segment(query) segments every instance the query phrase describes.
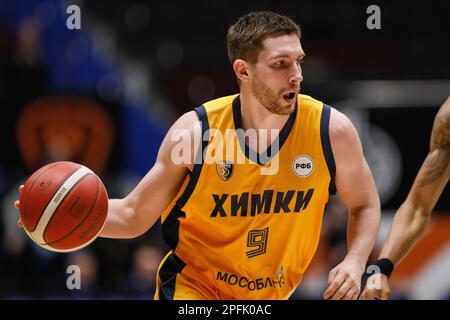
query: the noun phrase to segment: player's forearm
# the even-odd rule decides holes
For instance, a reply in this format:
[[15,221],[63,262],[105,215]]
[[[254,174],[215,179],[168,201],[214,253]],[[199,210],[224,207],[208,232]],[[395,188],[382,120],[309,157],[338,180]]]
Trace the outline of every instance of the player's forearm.
[[346,258],[350,258],[359,262],[363,268],[364,268],[375,242],[379,228],[380,220],[380,209],[378,204],[370,207],[360,208],[351,210],[350,213],[347,227],[348,251]]
[[105,225],[99,237],[110,238],[134,238],[140,235],[134,219],[134,211],[132,207],[128,205],[126,199],[110,199],[109,204],[108,213]]
[[393,221],[387,240],[386,240],[380,253],[380,258],[388,258],[396,265],[406,256],[417,241],[424,232],[430,220],[430,213],[408,201],[405,201],[395,215]]

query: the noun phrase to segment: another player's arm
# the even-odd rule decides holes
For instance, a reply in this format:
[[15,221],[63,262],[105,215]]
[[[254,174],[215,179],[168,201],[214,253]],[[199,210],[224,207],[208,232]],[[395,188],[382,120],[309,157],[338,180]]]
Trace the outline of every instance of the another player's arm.
[[327,290],[323,293],[325,299],[356,299],[360,291],[360,280],[365,268],[366,262],[373,247],[379,227],[380,219],[380,203],[378,193],[369,167],[364,157],[362,147],[356,130],[350,120],[337,110],[332,109],[330,120],[330,139],[336,166],[336,185],[339,196],[348,208],[349,212],[347,231],[348,252],[343,262],[330,271]]
[[413,246],[424,232],[429,222],[432,211],[450,177],[450,98],[448,98],[436,116],[434,121],[430,143],[430,150],[424,162],[417,175],[413,185],[406,199],[395,214],[389,234],[380,253],[380,258],[387,258],[397,265],[409,252]]
[[[138,184],[131,193],[122,199],[111,199],[109,202],[109,209],[105,226],[100,236],[107,238],[133,238],[139,236],[147,231],[156,221],[160,216],[164,210],[178,192],[187,174],[192,170],[194,161],[193,156],[196,152],[198,145],[194,145],[194,136],[201,136],[199,133],[194,135],[194,131],[202,131],[195,110],[184,115],[179,119],[175,123],[168,132],[162,143],[154,166]],[[174,130],[184,129],[186,133],[185,137],[190,141],[191,160],[189,164],[177,164],[172,158],[172,151],[174,146],[181,142],[173,139]]]
[[[439,111],[435,118],[430,141],[430,150],[416,177],[412,187],[406,199],[395,214],[388,236],[380,252],[378,263],[384,260],[387,269],[381,271],[387,274],[380,274],[379,286],[371,288],[366,287],[361,297],[363,299],[389,299],[391,294],[388,280],[388,276],[392,270],[393,266],[398,264],[410,251],[414,245],[424,232],[430,220],[432,211],[450,177],[450,98],[448,98]],[[368,278],[368,283],[371,283],[372,278],[377,275],[374,275]],[[385,260],[389,258],[390,262]]]

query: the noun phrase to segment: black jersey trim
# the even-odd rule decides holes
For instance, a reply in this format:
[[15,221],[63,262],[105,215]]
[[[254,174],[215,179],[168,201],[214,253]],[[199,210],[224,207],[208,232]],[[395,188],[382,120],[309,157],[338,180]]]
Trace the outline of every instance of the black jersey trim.
[[336,194],[336,190],[335,179],[336,169],[335,162],[331,146],[329,134],[329,125],[330,121],[331,107],[325,104],[323,104],[321,119],[320,128],[322,147],[325,159],[329,170],[330,175],[329,194]]
[[177,201],[177,204],[182,208],[186,203],[192,194],[194,190],[200,176],[202,169],[204,160],[202,155],[204,155],[208,145],[209,135],[209,124],[206,112],[204,106],[200,106],[195,109],[201,122],[202,129],[201,142],[202,140],[201,147],[198,149],[192,173],[190,174],[190,178],[188,184],[185,189],[183,193]]
[[158,276],[160,280],[159,291],[159,300],[173,300],[175,295],[177,274],[181,273],[186,265],[175,253],[171,253],[164,262],[159,271]]

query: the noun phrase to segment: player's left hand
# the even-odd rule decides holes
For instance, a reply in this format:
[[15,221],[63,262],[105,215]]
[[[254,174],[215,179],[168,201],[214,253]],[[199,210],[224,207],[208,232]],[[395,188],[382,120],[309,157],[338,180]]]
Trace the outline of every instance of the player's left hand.
[[[14,204],[17,209],[20,210],[20,201],[18,200],[16,200]],[[19,215],[18,223],[18,227],[23,228],[23,226],[22,222],[20,218],[20,217]],[[19,190],[19,196],[21,195],[24,187],[24,185],[20,185]]]
[[[390,299],[391,295],[391,290],[389,284],[389,280],[387,276],[383,274],[376,273],[372,275],[368,278],[366,286],[363,291],[359,299],[362,300],[386,300]],[[376,288],[371,288],[370,284],[373,282],[377,283],[378,279],[378,285]]]
[[356,300],[360,292],[361,281],[361,277],[364,271],[364,265],[355,260],[348,258],[346,259],[330,271],[328,279],[328,286],[326,290],[323,294],[323,299],[340,300]]

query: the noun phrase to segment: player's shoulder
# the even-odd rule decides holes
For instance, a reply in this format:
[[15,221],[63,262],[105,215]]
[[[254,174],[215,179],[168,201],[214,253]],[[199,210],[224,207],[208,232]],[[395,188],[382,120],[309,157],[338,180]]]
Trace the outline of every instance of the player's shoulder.
[[444,126],[448,128],[446,129],[450,129],[449,127],[450,125],[450,96],[449,96],[440,108],[436,116],[436,121],[440,122],[439,124]]
[[358,134],[355,127],[350,119],[346,115],[335,108],[330,107],[329,133],[331,144],[341,144],[345,145],[348,143],[357,142],[359,141]]
[[193,142],[196,137],[201,137],[202,126],[198,115],[196,111],[192,110],[181,115],[172,125],[166,135],[169,138],[165,140],[166,145],[170,147],[170,148],[175,146],[181,141],[189,141]]
[[335,131],[341,131],[349,129],[347,128],[352,128],[354,127],[350,119],[343,113],[335,108],[331,107],[330,108],[330,129],[334,130]]
[[185,113],[178,118],[175,122],[172,127],[172,129],[186,129],[190,128],[195,125],[195,123],[199,121],[199,117],[196,111],[195,110],[191,110],[191,111]]
[[432,133],[431,140],[431,149],[439,148],[444,148],[448,151],[450,148],[450,96],[444,103],[440,108],[436,116],[435,116]]

